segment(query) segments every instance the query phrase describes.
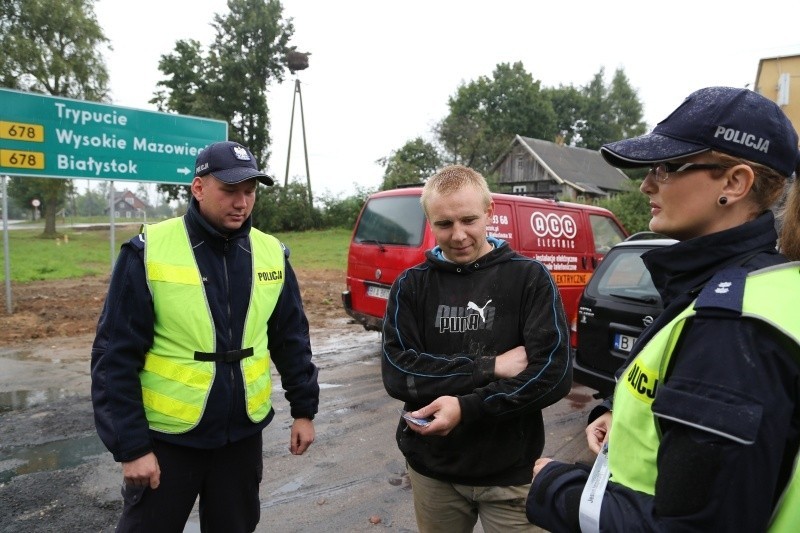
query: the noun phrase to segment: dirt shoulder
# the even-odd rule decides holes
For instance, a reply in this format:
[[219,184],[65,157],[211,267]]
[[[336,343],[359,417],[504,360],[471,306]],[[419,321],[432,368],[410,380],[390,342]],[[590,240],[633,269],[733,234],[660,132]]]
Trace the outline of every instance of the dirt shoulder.
[[[94,333],[107,291],[109,280],[107,276],[64,280],[23,283],[12,283],[12,297],[13,313],[9,315],[5,311],[6,294],[3,289],[3,310],[0,316],[0,347],[57,337],[72,337]],[[341,297],[345,276],[344,272],[331,270],[311,271],[297,270],[297,276],[300,281],[303,300],[309,320],[312,324],[325,325],[329,320],[342,317]]]

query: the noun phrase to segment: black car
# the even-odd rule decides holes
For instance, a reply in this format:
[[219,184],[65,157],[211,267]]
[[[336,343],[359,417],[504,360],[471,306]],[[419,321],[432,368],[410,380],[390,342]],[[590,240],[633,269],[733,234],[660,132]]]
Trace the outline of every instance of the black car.
[[640,334],[662,311],[661,299],[641,259],[641,254],[656,247],[669,246],[677,241],[652,234],[634,234],[610,249],[588,282],[580,299],[576,322],[573,326],[572,346],[573,350],[574,380],[598,391],[598,396],[605,396],[613,392],[616,371],[623,364]]

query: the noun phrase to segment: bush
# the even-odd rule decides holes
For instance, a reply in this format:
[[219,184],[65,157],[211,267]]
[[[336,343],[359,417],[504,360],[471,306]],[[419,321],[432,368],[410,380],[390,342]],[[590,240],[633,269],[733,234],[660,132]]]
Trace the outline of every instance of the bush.
[[631,234],[649,229],[649,223],[651,216],[647,196],[643,194],[638,190],[642,180],[631,181],[631,189],[628,191],[607,199],[599,200],[596,204],[611,211]]
[[328,194],[323,196],[320,200],[324,207],[322,211],[322,226],[325,228],[341,228],[352,229],[360,212],[367,198],[372,192],[371,190],[356,186],[356,194],[342,198]]
[[310,209],[308,205],[307,186],[294,182],[284,188],[277,184],[272,187],[260,187],[256,197],[256,203],[253,210],[253,226],[268,232],[282,232],[305,231],[312,229],[320,229],[339,228],[352,229],[363,205],[371,191],[356,185],[356,194],[342,198],[329,194],[315,200],[317,204],[322,204],[321,208],[316,206]]

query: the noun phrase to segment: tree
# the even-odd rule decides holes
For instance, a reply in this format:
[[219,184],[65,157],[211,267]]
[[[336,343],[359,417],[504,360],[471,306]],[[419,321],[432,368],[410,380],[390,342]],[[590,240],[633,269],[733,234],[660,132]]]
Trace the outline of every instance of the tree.
[[96,191],[89,189],[87,189],[84,194],[76,197],[76,214],[83,216],[98,216],[103,215],[108,206],[108,199]]
[[609,87],[604,84],[604,68],[595,75],[590,83],[583,89],[586,105],[578,132],[580,136],[579,146],[590,149],[598,149],[606,143],[642,134],[646,129],[646,125],[642,119],[643,115],[642,107],[635,90],[631,88],[628,79],[621,68],[616,71]]
[[[101,52],[108,42],[94,15],[94,0],[3,0],[0,4],[0,79],[4,87],[70,98],[97,101],[108,99],[108,76]],[[68,181],[60,179],[23,178],[12,180],[8,195],[33,194],[41,200],[45,223],[43,238],[56,236],[56,213],[63,204],[67,195]]]
[[[229,124],[228,138],[247,146],[257,159],[261,169],[266,167],[270,156],[269,111],[266,97],[268,85],[273,81],[282,81],[287,67],[286,54],[295,49],[288,44],[294,31],[291,19],[282,19],[282,4],[277,0],[228,0],[229,13],[225,15],[216,14],[212,25],[217,33],[207,52],[198,41],[177,41],[173,53],[161,57],[159,68],[167,77],[157,83],[160,88],[151,101],[160,110],[224,120]],[[186,198],[188,189],[177,186],[160,185],[159,190],[167,193],[171,199]]]
[[651,217],[649,206],[645,196],[640,192],[639,188],[642,180],[632,181],[628,191],[618,194],[611,198],[599,200],[596,204],[611,211],[631,234],[641,231],[648,230]]
[[527,72],[520,61],[512,65],[507,63],[498,64],[490,78],[483,76],[472,82],[460,86],[448,102],[450,112],[436,128],[439,140],[454,163],[461,163],[486,173],[512,140],[515,134],[544,139],[553,139],[556,126],[556,116],[550,101],[541,91],[540,82]]
[[586,100],[580,90],[571,85],[567,86],[562,85],[557,88],[551,88],[543,89],[543,93],[550,101],[556,115],[556,139],[560,139],[565,145],[574,146],[580,138],[579,131],[582,124],[586,106]]
[[617,69],[612,80],[607,97],[610,108],[610,115],[614,128],[614,140],[639,136],[645,133],[647,126],[643,119],[643,107],[636,92],[632,87],[623,69]]
[[442,164],[441,158],[435,146],[419,137],[409,141],[397,151],[393,151],[391,156],[377,160],[385,169],[381,190],[388,190],[404,184],[421,183],[434,174]]
[[34,199],[39,200],[41,204],[40,208],[45,224],[45,229],[41,237],[54,237],[58,235],[55,229],[56,213],[64,204],[72,185],[69,180],[40,178],[12,177],[8,185],[8,196],[14,203],[22,209],[30,209]]
[[[585,87],[561,86],[557,88],[543,88],[518,62],[511,65],[506,63],[498,64],[491,77],[483,76],[468,83],[462,83],[448,100],[449,112],[435,127],[434,132],[441,148],[440,163],[457,163],[472,167],[483,173],[490,185],[496,177],[490,171],[497,159],[507,148],[515,135],[560,142],[572,146],[596,149],[606,143],[644,133],[646,126],[642,119],[642,105],[622,69],[617,69],[609,87],[604,83],[604,69],[600,69]],[[383,188],[390,188],[398,183],[419,179],[414,173],[419,166],[412,158],[415,148],[412,141],[380,162],[386,167]],[[632,178],[640,178],[641,174],[629,173]]]
[[578,130],[580,137],[579,146],[590,149],[599,149],[606,141],[619,139],[614,137],[610,103],[607,100],[607,91],[604,81],[604,69],[601,68],[583,90],[585,101],[585,106]]

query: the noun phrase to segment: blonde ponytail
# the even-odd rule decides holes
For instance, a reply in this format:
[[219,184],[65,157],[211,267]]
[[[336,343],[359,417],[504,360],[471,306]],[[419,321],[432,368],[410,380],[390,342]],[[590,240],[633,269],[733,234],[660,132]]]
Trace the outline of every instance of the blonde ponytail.
[[795,261],[800,260],[800,180],[798,176],[800,169],[798,169],[792,182],[781,216],[782,222],[779,240],[779,247],[781,252],[788,258]]

